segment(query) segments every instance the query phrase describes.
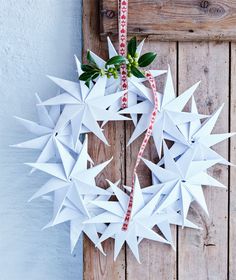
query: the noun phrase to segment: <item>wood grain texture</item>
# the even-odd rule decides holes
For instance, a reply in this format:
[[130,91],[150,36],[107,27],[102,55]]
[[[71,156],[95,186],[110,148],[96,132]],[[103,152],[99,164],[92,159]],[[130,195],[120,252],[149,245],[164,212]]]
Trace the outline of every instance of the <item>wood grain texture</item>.
[[[211,1],[199,0],[129,0],[129,15],[128,34],[147,36],[152,39],[181,41],[185,40],[189,41],[198,40],[236,40],[236,31],[235,27],[236,23],[236,0],[213,0]],[[117,35],[117,1],[109,0],[101,0],[101,23],[100,34],[104,37],[108,35],[111,36]]]
[[[236,20],[236,1],[168,1],[138,1],[130,0],[129,19],[129,34],[148,35],[145,47],[145,51],[155,50],[159,56],[155,66],[159,69],[165,68],[170,64],[179,94],[194,83],[201,79],[201,84],[195,95],[200,113],[212,114],[222,103],[226,103],[214,131],[216,133],[227,132],[229,128],[236,132],[235,116],[236,105],[236,44],[232,43],[231,59],[230,63],[230,50],[228,42],[184,42],[180,43],[168,42],[158,42],[150,39],[191,40],[234,40],[235,32],[232,27]],[[235,215],[236,193],[233,187],[233,183],[236,179],[235,171],[232,167],[228,173],[228,168],[222,165],[217,165],[209,171],[214,177],[227,186],[230,172],[231,189],[229,194],[227,189],[204,187],[209,213],[208,218],[197,205],[193,204],[190,210],[189,218],[199,225],[204,230],[179,229],[173,228],[173,233],[177,247],[176,253],[167,246],[155,242],[143,241],[140,246],[141,266],[137,263],[129,249],[125,246],[117,262],[113,264],[113,241],[109,240],[104,246],[108,254],[108,260],[100,256],[89,242],[85,240],[84,251],[84,279],[129,279],[198,280],[235,280],[236,270],[236,222]],[[91,146],[92,156],[99,162],[108,158],[113,154],[118,159],[113,166],[107,169],[103,176],[116,180],[121,176],[126,185],[130,185],[134,163],[142,140],[142,136],[129,147],[124,148],[133,130],[132,122],[109,124],[106,128],[106,133],[111,144],[111,148],[105,147],[91,135]],[[84,1],[84,26],[85,46],[105,56],[106,44],[98,40],[99,26],[95,19],[99,16],[97,0]],[[101,6],[102,13],[101,20],[102,33],[115,35],[117,31],[117,21],[116,14],[112,19],[106,16],[117,10],[117,1],[101,0]],[[140,182],[143,187],[150,184],[150,174],[141,162],[138,172]],[[157,156],[151,140],[145,151],[144,157],[157,162]],[[228,159],[228,144],[226,140],[213,148]],[[236,138],[231,138],[230,155],[232,161],[236,163]],[[163,87],[164,78],[158,78],[158,88],[160,92]],[[230,105],[229,101],[229,90],[231,90]],[[135,3],[137,6],[136,10],[132,9]]]
[[[226,189],[206,187],[204,191],[209,212],[208,218],[199,207],[194,203],[191,209],[190,218],[196,223],[204,229],[202,230],[193,230],[189,229],[179,230],[178,265],[179,279],[184,280],[192,279],[193,280],[222,280],[227,279],[227,250],[228,246],[227,237],[228,199],[228,194]],[[180,93],[188,87],[199,80],[201,80],[201,84],[195,95],[196,100],[200,112],[204,114],[212,114],[223,102],[225,105],[213,132],[220,133],[228,131],[228,120],[229,68],[229,43],[224,43],[179,43],[179,87]],[[215,178],[227,186],[228,182],[228,172],[227,167],[220,165],[216,165],[211,172]],[[228,156],[228,142],[224,141],[213,148],[227,159]]]
[[[139,248],[141,265],[136,261],[131,251],[127,248],[127,280],[151,279],[156,280],[158,274],[158,279],[176,279],[176,253],[170,246],[156,242],[145,240],[143,240]],[[164,43],[151,42],[146,40],[143,52],[156,51],[158,55],[156,62],[152,65],[152,69],[167,69],[167,65],[170,64],[175,84],[176,82],[176,69],[177,63],[176,58],[177,56],[176,43]],[[133,143],[126,148],[126,172],[127,184],[130,185],[132,178],[132,174],[138,151],[144,136],[144,134]],[[151,175],[147,167],[141,162],[138,168],[138,176],[142,187],[147,186],[151,184]],[[157,155],[152,138],[145,150],[143,157],[157,162]],[[132,122],[126,122],[126,137],[127,143],[134,129]],[[163,92],[163,89],[166,75],[157,78],[157,87],[160,92]],[[176,229],[175,227],[172,228],[173,240],[175,240],[176,233]]]
[[[114,182],[120,179],[124,179],[124,122],[110,122],[105,127],[105,136],[107,137],[110,147],[106,146],[92,134],[89,135],[89,153],[96,164],[109,159],[113,156],[113,160],[97,179],[97,184],[100,186],[106,186],[105,179],[108,179]],[[125,279],[125,249],[122,250],[115,263],[113,260],[114,248],[114,244],[113,240],[110,240],[103,242],[104,251],[108,254],[106,257],[101,254],[87,238],[84,238],[84,280],[103,279],[110,279],[114,280],[119,279]],[[84,47],[83,52],[85,60],[86,49],[91,49],[100,56],[106,58],[107,52],[107,48],[106,43],[100,42],[99,37],[99,27],[97,23],[99,7],[97,0],[83,0],[83,25]]]
[[[229,279],[234,280],[236,276],[236,249],[235,251],[236,245],[236,191],[235,187],[236,177],[236,172],[234,167],[230,167],[230,174],[229,187],[230,193],[229,222]],[[230,115],[231,113],[230,122],[230,131],[236,131],[236,78],[235,80],[236,74],[236,45],[234,42],[231,46],[231,76],[230,83],[231,81],[230,102]],[[235,136],[230,139],[230,158],[231,162],[236,163],[236,138]]]

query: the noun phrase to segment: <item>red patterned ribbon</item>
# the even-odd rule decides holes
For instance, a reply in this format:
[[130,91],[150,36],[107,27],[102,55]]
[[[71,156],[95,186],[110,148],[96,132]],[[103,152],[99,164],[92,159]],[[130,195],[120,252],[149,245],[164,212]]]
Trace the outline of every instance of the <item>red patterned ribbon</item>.
[[[124,56],[128,55],[127,54],[127,27],[128,7],[128,0],[118,0],[119,14],[119,55]],[[122,64],[120,68],[121,78],[121,86],[122,90],[126,91],[122,98],[121,102],[122,104],[122,108],[127,108],[128,106],[128,84],[127,73],[126,64]]]
[[154,98],[154,108],[152,112],[150,123],[146,132],[137,157],[136,161],[132,178],[131,190],[129,200],[128,207],[122,228],[125,232],[128,228],[129,223],[131,216],[133,204],[133,200],[135,188],[135,179],[137,172],[137,168],[139,164],[144,151],[149,139],[152,134],[153,126],[155,122],[156,117],[158,110],[158,97],[155,80],[152,74],[148,71],[147,72],[146,70],[145,75],[147,79],[148,80],[152,90]]
[[[135,188],[135,179],[137,172],[137,168],[139,164],[144,151],[150,137],[152,133],[153,127],[156,117],[158,110],[158,97],[156,87],[155,79],[149,71],[145,71],[145,75],[151,87],[154,97],[154,107],[151,118],[149,126],[146,132],[137,157],[132,178],[131,190],[129,200],[128,207],[122,228],[125,232],[128,228],[128,227],[131,216],[133,204],[133,200]],[[123,56],[127,56],[127,29],[128,7],[128,0],[118,0],[119,14],[118,19],[119,17],[119,55]],[[121,78],[121,87],[125,92],[122,98],[122,108],[128,107],[128,82],[126,64],[122,64],[120,68]]]

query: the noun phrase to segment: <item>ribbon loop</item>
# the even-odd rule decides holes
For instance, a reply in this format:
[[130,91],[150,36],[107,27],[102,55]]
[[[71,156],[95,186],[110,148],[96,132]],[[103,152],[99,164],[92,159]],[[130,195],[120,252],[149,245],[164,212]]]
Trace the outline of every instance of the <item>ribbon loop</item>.
[[137,173],[137,169],[146,146],[148,142],[150,137],[152,134],[153,126],[155,122],[158,110],[158,97],[155,79],[154,78],[150,71],[146,71],[145,73],[145,77],[146,77],[151,87],[154,98],[154,109],[153,109],[150,121],[148,128],[146,132],[140,148],[138,154],[136,161],[132,178],[131,190],[129,200],[127,211],[125,216],[124,221],[122,228],[125,232],[128,228],[129,222],[131,217],[133,205],[133,200],[135,188],[135,180]]
[[[140,148],[138,154],[136,161],[132,178],[131,190],[129,200],[127,211],[125,216],[123,225],[121,230],[127,231],[132,212],[133,204],[133,200],[135,188],[135,179],[137,174],[136,171],[139,164],[144,151],[150,137],[152,133],[153,126],[155,121],[158,109],[158,99],[155,80],[150,71],[145,71],[145,76],[149,82],[154,96],[154,107],[149,125],[142,143]],[[119,20],[118,25],[119,23],[119,55],[123,56],[127,56],[127,30],[128,8],[128,0],[118,0],[119,14],[118,18]],[[128,85],[127,70],[125,62],[120,68],[121,84],[121,88],[126,92],[122,97],[121,104],[122,102],[122,108],[128,108]]]

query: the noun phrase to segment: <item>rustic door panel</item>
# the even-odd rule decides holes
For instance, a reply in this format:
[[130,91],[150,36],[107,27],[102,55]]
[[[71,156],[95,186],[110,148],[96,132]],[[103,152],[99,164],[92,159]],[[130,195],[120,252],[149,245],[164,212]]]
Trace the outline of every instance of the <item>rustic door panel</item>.
[[[236,1],[144,1],[130,0],[129,13],[129,33],[137,35],[148,35],[145,47],[145,51],[155,50],[158,54],[158,58],[153,68],[164,69],[170,64],[178,95],[198,80],[202,81],[195,95],[200,113],[211,114],[224,102],[225,106],[213,132],[236,131],[235,117],[236,105],[236,43],[222,42],[207,42],[211,40],[236,40]],[[84,241],[84,280],[97,279],[124,279],[197,280],[213,280],[236,279],[236,254],[234,249],[236,245],[235,237],[236,231],[236,193],[233,186],[236,179],[236,169],[218,165],[209,172],[226,186],[231,183],[230,193],[227,189],[206,188],[205,192],[209,213],[209,217],[194,203],[190,213],[191,219],[201,227],[202,231],[172,228],[176,246],[176,251],[165,245],[153,242],[143,241],[140,247],[141,265],[137,263],[129,249],[124,246],[116,262],[113,262],[113,240],[103,243],[107,256],[102,256],[94,247],[86,237]],[[107,147],[93,136],[89,134],[90,152],[96,163],[109,159],[112,155],[115,159],[98,179],[105,187],[104,178],[115,181],[121,178],[124,183],[130,184],[134,164],[142,139],[137,140],[130,147],[125,146],[134,128],[131,122],[111,122],[105,126],[105,133],[111,146]],[[87,49],[93,50],[99,55],[107,57],[107,45],[100,35],[117,35],[117,1],[105,0],[83,0],[83,21],[84,55]],[[216,150],[226,158],[230,157],[232,161],[236,163],[236,139],[232,138],[230,147],[226,141],[216,146]],[[143,187],[151,184],[149,171],[141,164],[139,168],[140,180]],[[153,160],[157,159],[156,152],[151,140],[145,151],[144,157]],[[160,92],[163,88],[163,78],[157,78],[157,86]],[[184,24],[176,25],[181,20],[187,22],[186,29]],[[159,42],[165,39],[172,40],[177,42]],[[140,25],[140,29],[134,30],[136,24]],[[160,22],[164,23],[160,32]],[[195,40],[205,40],[200,43]],[[134,10],[135,5],[140,8]],[[185,40],[191,42],[179,42]]]

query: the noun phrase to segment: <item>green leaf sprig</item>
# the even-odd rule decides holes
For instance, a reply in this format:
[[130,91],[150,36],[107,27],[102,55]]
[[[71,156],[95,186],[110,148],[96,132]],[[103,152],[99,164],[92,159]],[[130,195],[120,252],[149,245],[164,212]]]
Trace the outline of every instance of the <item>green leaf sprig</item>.
[[157,54],[153,52],[146,53],[139,57],[139,55],[137,52],[137,41],[135,36],[129,42],[127,48],[127,56],[126,58],[122,56],[117,55],[111,58],[105,63],[104,68],[99,68],[88,49],[87,58],[88,64],[84,64],[80,67],[84,73],[79,76],[79,80],[85,81],[85,83],[89,88],[91,82],[95,82],[99,76],[105,76],[105,75],[109,78],[113,77],[114,79],[118,79],[121,64],[126,64],[128,77],[134,76],[138,78],[142,78],[146,76],[144,76],[144,72],[141,68],[146,67],[152,63],[156,59]]

